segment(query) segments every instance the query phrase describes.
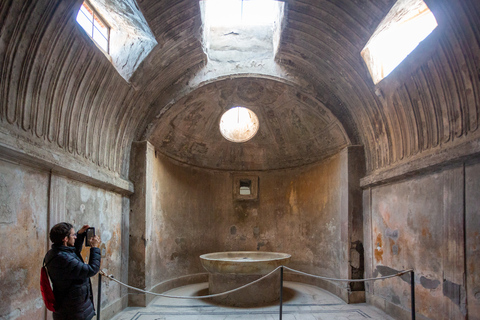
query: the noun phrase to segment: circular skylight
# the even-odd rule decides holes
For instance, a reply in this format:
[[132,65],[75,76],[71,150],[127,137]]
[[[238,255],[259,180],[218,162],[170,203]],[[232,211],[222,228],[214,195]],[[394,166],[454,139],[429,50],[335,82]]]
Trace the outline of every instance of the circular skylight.
[[220,121],[220,131],[223,137],[230,141],[239,143],[247,141],[254,137],[258,130],[259,126],[258,118],[254,112],[246,108],[242,107],[234,107],[223,114]]

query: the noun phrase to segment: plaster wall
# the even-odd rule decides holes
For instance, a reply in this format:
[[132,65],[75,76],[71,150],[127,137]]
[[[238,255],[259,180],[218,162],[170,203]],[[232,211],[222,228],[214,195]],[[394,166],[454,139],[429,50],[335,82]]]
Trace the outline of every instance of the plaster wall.
[[[151,210],[145,223],[145,275],[143,280],[148,288],[165,281],[187,275],[205,272],[200,263],[199,255],[211,252],[244,250],[275,251],[293,254],[289,266],[303,271],[330,277],[348,277],[349,242],[341,237],[348,236],[348,224],[349,199],[339,190],[348,186],[346,153],[340,153],[316,164],[293,169],[243,173],[202,169],[183,165],[147,148],[142,147],[140,153],[145,152],[153,157],[150,180],[144,178],[145,187],[136,184],[136,198],[140,190],[151,191],[151,208],[138,207],[142,210]],[[258,176],[258,200],[234,200],[233,180],[241,175]],[[132,200],[132,210],[137,211],[136,202]],[[148,169],[150,160],[144,163]],[[344,217],[340,214],[342,210],[346,212]],[[136,154],[137,159],[145,156]],[[148,199],[147,195],[140,198]]]
[[[478,249],[479,231],[478,211],[480,186],[477,181],[480,171],[480,165],[461,163],[432,173],[421,175],[395,183],[369,188],[364,191],[364,215],[366,274],[367,278],[387,275],[411,268],[415,270],[416,313],[420,319],[467,319],[479,319],[478,313],[480,302],[478,296],[480,285],[473,268],[480,263]],[[409,275],[366,284],[367,301],[385,309],[388,313],[401,319],[409,319],[411,310],[410,279]]]
[[[2,240],[0,247],[1,270],[0,281],[0,319],[51,319],[51,312],[47,312],[43,303],[39,286],[40,268],[45,254],[51,244],[48,238],[48,232],[53,225],[62,221],[71,222],[77,230],[85,223],[95,227],[102,240],[101,248],[102,256],[101,268],[121,279],[126,277],[126,267],[128,238],[124,237],[128,223],[128,199],[116,193],[75,181],[55,174],[0,160],[0,233]],[[126,291],[117,284],[104,278],[102,285],[102,319],[107,319],[126,306]],[[97,297],[98,275],[92,278],[94,296]],[[83,248],[82,255],[88,257],[88,249]]]
[[[51,226],[62,221],[69,221],[77,229],[81,228],[84,224],[88,224],[96,228],[96,234],[100,235],[102,242],[100,247],[102,256],[101,270],[105,270],[108,274],[112,274],[121,281],[126,282],[128,254],[128,238],[126,238],[128,227],[128,215],[129,201],[118,194],[58,176],[53,176],[51,192]],[[115,282],[103,278],[102,289],[102,319],[107,319],[127,306],[127,290]],[[94,276],[92,280],[94,298],[97,297],[98,276]],[[85,262],[88,261],[89,248],[84,248],[82,252]]]
[[480,188],[480,165],[480,163],[465,166],[465,221],[465,242],[466,266],[465,271],[467,290],[467,300],[469,319],[480,319],[480,275],[478,271],[480,264]]
[[0,246],[0,319],[44,319],[44,308],[39,285],[40,268],[46,251],[47,215],[48,194],[47,190],[49,177],[47,173],[39,172],[0,160],[0,236],[1,240]]

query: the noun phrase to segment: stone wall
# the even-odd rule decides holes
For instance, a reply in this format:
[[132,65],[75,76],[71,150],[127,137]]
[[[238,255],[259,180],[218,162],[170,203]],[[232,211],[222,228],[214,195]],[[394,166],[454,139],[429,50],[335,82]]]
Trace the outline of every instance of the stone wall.
[[[468,319],[478,319],[480,304],[479,298],[480,282],[474,268],[480,263],[478,251],[480,225],[478,203],[480,189],[476,178],[480,173],[480,165],[476,163],[461,163],[435,172],[405,179],[400,182],[364,189],[364,213],[366,277],[384,276],[398,271],[413,268],[415,272],[416,311],[420,319],[466,319],[468,305]],[[410,291],[410,279],[407,275],[400,278],[395,278],[367,284],[367,300],[401,319],[409,319],[411,298]]]
[[[47,312],[43,304],[39,285],[40,271],[44,255],[50,247],[48,232],[54,224],[64,221],[72,223],[77,230],[86,223],[94,226],[101,237],[102,268],[119,279],[125,279],[127,270],[125,267],[128,256],[126,246],[128,239],[124,236],[128,227],[128,216],[129,200],[116,193],[75,181],[65,177],[13,163],[0,160],[0,234],[3,241],[0,247],[0,258],[2,262],[0,266],[0,319],[51,319],[51,312]],[[107,319],[126,306],[126,291],[117,284],[104,279],[102,294],[102,318]],[[96,305],[98,275],[92,278]],[[81,251],[84,257],[88,256],[88,248]]]

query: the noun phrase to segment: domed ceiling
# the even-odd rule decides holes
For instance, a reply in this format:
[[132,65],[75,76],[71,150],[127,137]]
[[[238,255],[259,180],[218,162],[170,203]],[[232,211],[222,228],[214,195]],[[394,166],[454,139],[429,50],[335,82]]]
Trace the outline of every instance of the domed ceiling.
[[[226,170],[263,170],[284,168],[303,165],[317,161],[333,154],[349,144],[349,140],[340,123],[320,102],[288,85],[274,80],[251,78],[239,78],[218,81],[205,85],[190,93],[170,107],[158,120],[148,139],[157,150],[176,160],[198,166]],[[246,107],[254,112],[258,117],[260,125],[258,132],[251,140],[241,143],[230,142],[222,136],[219,129],[220,118],[226,110],[237,106]]]

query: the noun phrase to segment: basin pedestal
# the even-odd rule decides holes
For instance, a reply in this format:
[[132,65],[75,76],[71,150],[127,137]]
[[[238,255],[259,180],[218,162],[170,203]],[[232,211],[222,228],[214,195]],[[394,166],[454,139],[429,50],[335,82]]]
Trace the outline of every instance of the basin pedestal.
[[[274,270],[279,266],[287,264],[291,256],[285,253],[250,251],[237,251],[233,252],[221,252],[206,254],[200,256],[203,267],[209,272],[209,294],[213,294],[222,293],[230,290],[235,289],[259,279]],[[238,307],[252,307],[264,305],[278,300],[280,296],[280,272],[273,274],[250,286],[228,294],[213,298],[211,299],[220,304]]]
[[[212,298],[213,301],[220,304],[237,307],[253,307],[260,306],[279,300],[280,294],[280,274],[276,273],[252,285],[234,292],[227,295],[223,295],[218,297]],[[264,275],[228,274],[209,274],[209,294],[213,294],[220,293],[234,289],[261,278]]]

